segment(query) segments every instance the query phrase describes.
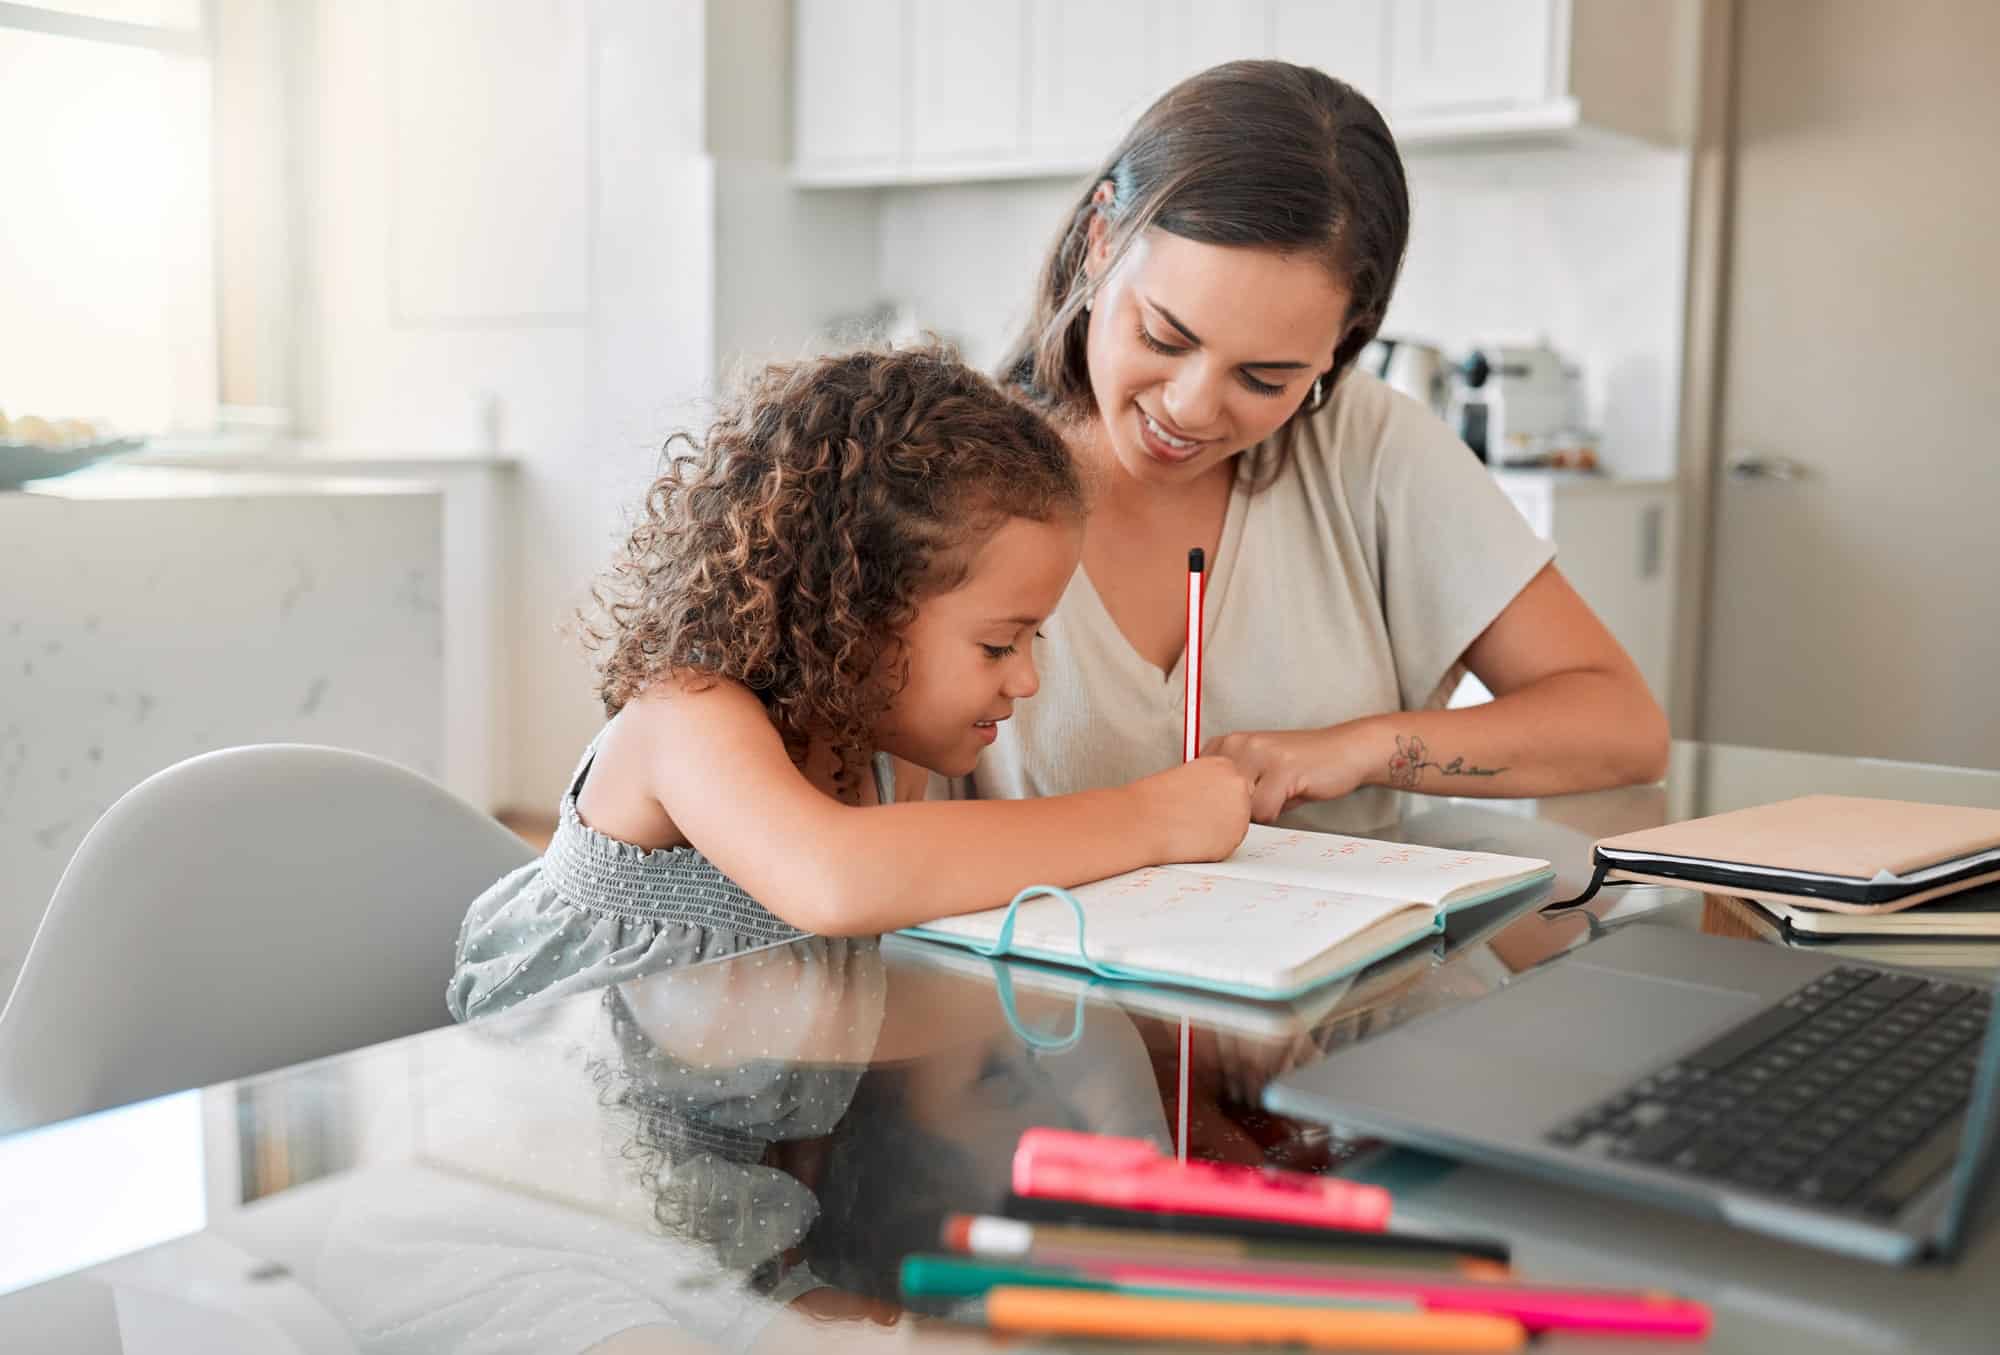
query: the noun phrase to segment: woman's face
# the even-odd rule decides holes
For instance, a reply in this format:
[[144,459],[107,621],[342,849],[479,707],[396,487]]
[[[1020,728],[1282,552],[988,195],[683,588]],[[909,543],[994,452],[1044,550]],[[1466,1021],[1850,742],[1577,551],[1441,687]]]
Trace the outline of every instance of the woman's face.
[[1329,371],[1350,298],[1317,258],[1253,248],[1202,244],[1154,228],[1142,234],[1115,267],[1108,268],[1102,224],[1094,221],[1089,259],[1092,276],[1100,278],[1088,326],[1087,363],[1107,448],[1118,466],[1137,481],[1165,485],[1188,482],[1274,433],[1306,401],[1314,380]]

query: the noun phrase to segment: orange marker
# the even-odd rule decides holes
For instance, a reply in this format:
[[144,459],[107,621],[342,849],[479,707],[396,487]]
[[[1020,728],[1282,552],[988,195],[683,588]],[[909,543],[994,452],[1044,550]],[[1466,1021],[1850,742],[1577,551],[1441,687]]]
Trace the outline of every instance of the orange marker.
[[996,1330],[1049,1335],[1082,1335],[1124,1339],[1165,1339],[1226,1344],[1302,1344],[1315,1349],[1405,1352],[1511,1352],[1524,1347],[1526,1330],[1513,1319],[1482,1314],[1376,1311],[1149,1297],[1024,1287],[999,1287],[988,1291],[983,1304],[986,1324]]

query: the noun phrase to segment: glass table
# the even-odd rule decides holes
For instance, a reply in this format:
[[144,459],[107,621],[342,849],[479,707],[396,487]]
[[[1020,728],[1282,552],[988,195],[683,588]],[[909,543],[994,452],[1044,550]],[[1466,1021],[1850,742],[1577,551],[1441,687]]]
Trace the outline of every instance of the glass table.
[[[1001,1205],[1014,1143],[1026,1127],[1050,1125],[1145,1137],[1194,1157],[1368,1175],[1393,1182],[1399,1219],[1507,1241],[1521,1277],[1558,1284],[1670,1289],[1713,1305],[1718,1352],[1993,1350],[2000,1339],[2000,1228],[1980,1233],[1956,1266],[1893,1270],[1797,1248],[1692,1218],[1351,1140],[1261,1110],[1262,1087],[1285,1070],[1415,1017],[1492,992],[1527,970],[1620,926],[1667,926],[1747,936],[1743,919],[1715,900],[1677,889],[1629,886],[1568,914],[1542,915],[1539,905],[1579,892],[1596,837],[1818,790],[2000,807],[2000,773],[1681,743],[1663,785],[1531,801],[1408,800],[1387,838],[1546,857],[1559,871],[1550,890],[1459,915],[1441,937],[1304,998],[1272,1005],[1099,980],[1043,966],[994,961],[912,940],[803,940],[351,1053],[0,1139],[0,1348],[21,1350],[578,1351],[792,1350],[989,1345],[985,1332],[902,1309],[895,1279],[903,1255],[936,1248],[943,1217]],[[1987,980],[1996,949],[1971,943],[1910,951],[1917,967]],[[1536,1348],[1626,1350],[1619,1340],[1543,1337]]]

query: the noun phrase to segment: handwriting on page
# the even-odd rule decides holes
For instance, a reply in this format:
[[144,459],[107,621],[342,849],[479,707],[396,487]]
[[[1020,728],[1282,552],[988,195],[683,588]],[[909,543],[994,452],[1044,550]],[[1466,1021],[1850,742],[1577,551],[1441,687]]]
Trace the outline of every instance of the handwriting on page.
[[[1253,951],[1283,936],[1288,944],[1300,944],[1331,926],[1335,937],[1397,906],[1382,899],[1272,881],[1202,875],[1174,868],[1148,868],[1075,890],[1088,915],[1091,944],[1121,951],[1168,942],[1225,952],[1243,945]],[[1023,907],[1017,918],[1016,937],[1034,943],[1062,945],[1075,931],[1068,910],[1050,907],[1052,900],[1038,900]]]
[[1490,876],[1505,879],[1533,863],[1483,852],[1273,828],[1254,824],[1236,853],[1224,861],[1199,869],[1239,879],[1250,879],[1387,896],[1412,901],[1437,902],[1466,883]]
[[1322,861],[1370,860],[1377,865],[1418,867],[1427,870],[1459,870],[1484,864],[1503,865],[1502,859],[1487,853],[1443,849],[1414,844],[1397,844],[1324,833],[1273,830],[1253,827],[1242,846],[1220,868],[1235,862],[1306,865]]

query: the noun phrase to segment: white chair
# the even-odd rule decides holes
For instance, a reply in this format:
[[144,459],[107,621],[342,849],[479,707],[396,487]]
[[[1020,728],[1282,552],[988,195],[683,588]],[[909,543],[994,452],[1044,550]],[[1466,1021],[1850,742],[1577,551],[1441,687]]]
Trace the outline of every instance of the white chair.
[[459,924],[469,903],[492,882],[535,856],[531,848],[497,822],[411,770],[372,756],[333,748],[281,744],[232,748],[195,757],[151,776],[117,801],[84,837],[59,882],[0,1020],[0,1133],[341,1052],[449,1023],[444,997]]

